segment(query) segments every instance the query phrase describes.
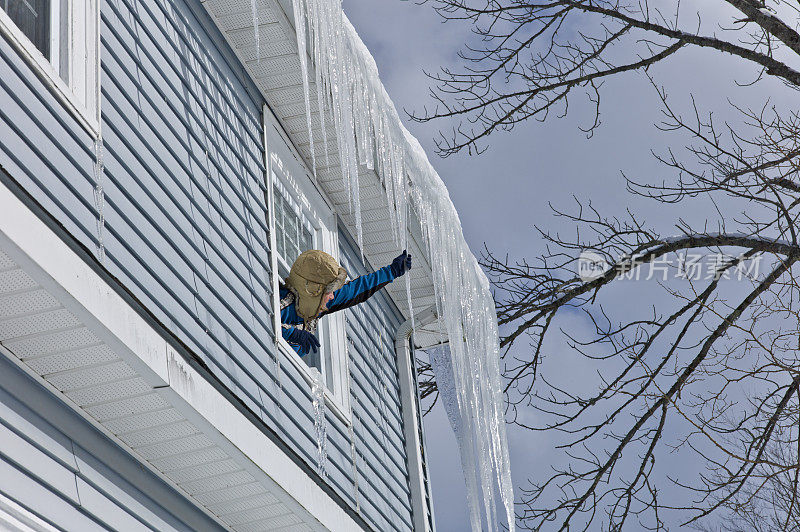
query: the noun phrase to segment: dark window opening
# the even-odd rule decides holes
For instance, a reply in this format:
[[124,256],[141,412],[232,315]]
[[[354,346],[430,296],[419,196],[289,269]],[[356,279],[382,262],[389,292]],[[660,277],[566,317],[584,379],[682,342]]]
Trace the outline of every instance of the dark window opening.
[[44,56],[49,59],[50,55],[50,0],[0,0],[0,5],[14,23],[31,41]]

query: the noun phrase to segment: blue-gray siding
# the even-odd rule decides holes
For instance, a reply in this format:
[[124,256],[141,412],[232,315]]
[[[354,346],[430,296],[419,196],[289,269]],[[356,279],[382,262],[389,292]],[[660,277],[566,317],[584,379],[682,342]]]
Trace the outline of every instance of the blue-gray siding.
[[[104,266],[185,345],[204,360],[213,373],[310,464],[316,464],[316,445],[309,387],[289,361],[281,359],[281,375],[275,375],[268,237],[260,111],[263,101],[201,6],[193,0],[108,0],[101,3],[101,102],[104,161]],[[377,530],[410,530],[411,517],[397,373],[394,356],[394,332],[402,318],[386,294],[378,294],[365,304],[347,312],[357,473],[354,479],[348,428],[329,412],[327,483]],[[4,39],[0,43],[0,165],[79,241],[94,250],[99,241],[94,193],[96,182],[93,140],[58,103]],[[352,275],[367,272],[351,240],[342,228],[340,240],[344,265]]]
[[0,358],[0,493],[27,508],[39,517],[60,529],[69,531],[120,530],[130,531],[145,530],[161,531],[222,530],[219,526],[152,474],[140,467],[132,457],[70,410],[48,391],[32,380],[6,359]]

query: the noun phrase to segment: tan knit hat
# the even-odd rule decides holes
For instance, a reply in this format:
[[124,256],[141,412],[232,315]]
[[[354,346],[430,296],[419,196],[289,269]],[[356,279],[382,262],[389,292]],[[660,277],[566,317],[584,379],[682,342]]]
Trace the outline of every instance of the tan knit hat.
[[347,272],[332,256],[321,250],[309,250],[300,254],[292,266],[289,275],[285,280],[286,284],[296,297],[295,310],[300,317],[306,320],[316,318],[322,308],[322,299],[325,293],[329,293],[339,289],[346,282]]

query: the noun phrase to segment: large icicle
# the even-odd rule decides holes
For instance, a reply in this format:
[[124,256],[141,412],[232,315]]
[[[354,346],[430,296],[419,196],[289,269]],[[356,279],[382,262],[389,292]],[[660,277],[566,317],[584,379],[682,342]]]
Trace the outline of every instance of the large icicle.
[[97,250],[98,260],[102,263],[105,258],[104,234],[105,224],[104,210],[105,202],[104,177],[105,173],[104,160],[104,145],[102,137],[95,138],[94,147],[95,156],[94,171],[95,183],[94,196],[95,207],[97,211],[97,219],[96,223],[97,233]]
[[458,395],[456,391],[450,349],[445,345],[433,347],[427,351],[437,384],[439,399],[444,408],[454,432],[459,448],[465,481],[467,487],[468,509],[473,532],[480,531],[480,519],[478,495],[476,488],[476,476],[472,474],[475,470],[476,450],[469,433],[465,432],[464,420],[461,415],[458,403]]
[[[488,529],[498,529],[494,485],[498,486],[510,530],[514,532],[513,495],[506,437],[499,363],[499,348],[496,313],[488,281],[465,241],[457,213],[446,188],[417,141],[406,129],[380,80],[374,60],[342,11],[341,0],[293,0],[304,87],[309,86],[306,53],[306,31],[314,62],[318,104],[322,98],[330,110],[335,133],[344,188],[347,192],[355,221],[358,245],[363,246],[358,177],[359,163],[374,168],[384,186],[398,250],[407,247],[408,207],[412,207],[420,220],[432,270],[437,312],[449,339],[449,358],[453,385],[442,390],[457,407],[459,415],[453,423],[461,450],[469,496],[473,529],[481,529],[481,513]],[[310,95],[305,93],[309,135],[311,140]],[[410,284],[406,288],[410,302]]]
[[254,38],[256,46],[256,62],[259,62],[261,58],[260,51],[260,35],[259,20],[257,0],[251,0],[251,10],[254,32]]
[[327,428],[326,411],[323,379],[320,372],[314,372],[312,387],[312,402],[314,418],[315,435],[317,444],[317,471],[323,478],[326,477],[327,447]]
[[305,109],[310,148],[312,163],[312,170],[316,177],[316,162],[314,146],[313,132],[311,122],[311,109],[309,92],[308,69],[306,38],[306,11],[302,8],[303,0],[293,0],[293,8],[295,15],[297,30],[297,37],[298,53],[300,61],[305,104]]

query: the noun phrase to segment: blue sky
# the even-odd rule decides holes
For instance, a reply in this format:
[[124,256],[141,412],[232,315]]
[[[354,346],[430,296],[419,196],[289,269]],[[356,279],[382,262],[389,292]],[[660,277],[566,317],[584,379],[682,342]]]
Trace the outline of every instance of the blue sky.
[[[647,220],[665,235],[675,233],[676,212],[627,196],[622,172],[645,181],[660,182],[673,176],[655,161],[650,152],[673,145],[682,146],[681,138],[658,131],[653,124],[662,119],[654,90],[642,74],[607,81],[603,91],[602,126],[590,140],[578,127],[590,119],[576,99],[567,118],[522,124],[509,133],[495,133],[488,139],[489,149],[479,157],[460,154],[442,160],[434,154],[434,140],[439,130],[447,131],[454,123],[437,122],[421,124],[405,120],[406,127],[419,139],[443,179],[460,214],[465,237],[476,255],[487,245],[493,252],[532,259],[544,251],[533,224],[553,230],[575,231],[552,216],[548,203],[563,208],[574,206],[573,196],[590,201],[607,215],[624,214],[626,207],[647,214]],[[375,58],[383,82],[403,118],[403,109],[421,113],[425,105],[433,105],[428,92],[431,82],[422,71],[433,72],[446,65],[458,71],[457,51],[469,36],[469,27],[461,22],[443,22],[430,6],[399,0],[343,0],[344,10]],[[701,107],[723,116],[730,111],[722,91],[730,91],[731,79],[747,80],[750,73],[738,63],[704,52],[688,52],[653,71],[658,82],[669,83],[670,97],[684,111],[691,91]],[[438,530],[443,532],[468,530],[465,497],[456,445],[441,407],[424,419]],[[558,455],[549,436],[509,428],[509,439],[515,488],[526,485],[529,478],[541,477]],[[551,345],[550,367],[555,374],[572,364],[563,346]],[[764,84],[735,91],[738,104],[762,101]],[[708,212],[701,203],[679,214],[689,220],[703,220]],[[636,297],[633,286],[618,290],[617,299],[623,307],[628,297]],[[790,96],[774,83],[766,82],[776,102]],[[566,319],[565,326],[578,331],[587,324],[576,317]],[[676,464],[676,473],[696,471],[696,463]],[[592,377],[563,371],[565,378],[574,380]]]
[[[457,155],[444,159],[435,156],[433,140],[439,129],[447,130],[447,124],[405,122],[406,126],[419,139],[447,186],[460,215],[465,236],[474,253],[479,253],[485,242],[493,251],[508,251],[514,256],[533,256],[541,251],[532,225],[545,225],[551,218],[547,201],[563,204],[574,193],[585,196],[608,195],[600,191],[611,185],[623,187],[619,170],[608,156],[610,139],[599,135],[589,143],[571,118],[543,125],[538,123],[526,124],[510,133],[491,136],[489,150],[480,156]],[[344,10],[375,58],[384,84],[404,119],[403,109],[419,112],[431,102],[428,92],[430,81],[422,71],[434,72],[441,66],[456,64],[456,52],[465,38],[469,38],[467,26],[451,23],[444,24],[429,6],[395,0],[344,0]],[[456,444],[443,410],[438,406],[424,419],[437,526],[441,532],[469,530],[465,494]],[[543,436],[512,429],[508,432],[515,486],[523,486],[540,465],[550,460],[550,446]],[[629,127],[610,116],[611,127]],[[630,109],[632,113],[642,114],[643,109]]]

